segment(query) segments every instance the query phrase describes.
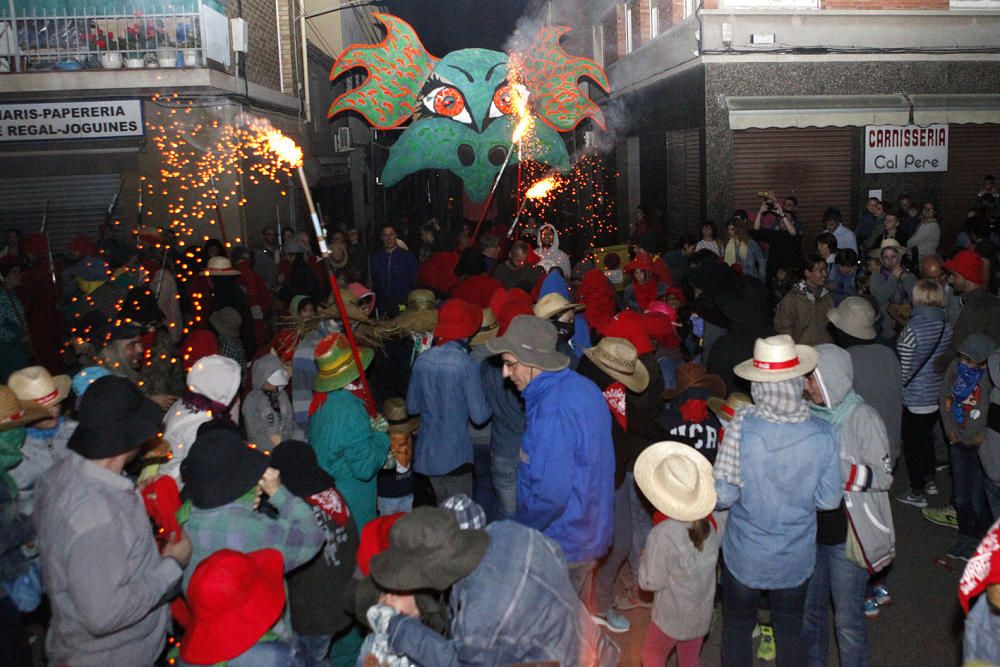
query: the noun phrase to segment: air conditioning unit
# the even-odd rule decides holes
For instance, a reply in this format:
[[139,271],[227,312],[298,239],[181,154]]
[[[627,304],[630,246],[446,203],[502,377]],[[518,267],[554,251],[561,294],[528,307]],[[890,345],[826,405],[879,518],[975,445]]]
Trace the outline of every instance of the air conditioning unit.
[[352,150],[352,140],[350,127],[338,127],[335,136],[335,148],[336,152],[346,152]]

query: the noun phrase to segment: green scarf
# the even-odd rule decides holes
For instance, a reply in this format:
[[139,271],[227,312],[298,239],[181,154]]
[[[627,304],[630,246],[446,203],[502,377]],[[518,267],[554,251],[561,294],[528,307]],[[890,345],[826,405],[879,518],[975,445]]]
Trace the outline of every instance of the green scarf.
[[830,423],[839,431],[841,427],[857,406],[863,403],[863,399],[851,389],[845,397],[842,402],[835,407],[831,408],[810,403],[810,411],[813,416],[824,420]]
[[14,480],[7,471],[17,466],[22,460],[21,447],[26,437],[26,430],[24,426],[0,431],[0,481],[11,491],[13,498],[18,496],[18,486]]

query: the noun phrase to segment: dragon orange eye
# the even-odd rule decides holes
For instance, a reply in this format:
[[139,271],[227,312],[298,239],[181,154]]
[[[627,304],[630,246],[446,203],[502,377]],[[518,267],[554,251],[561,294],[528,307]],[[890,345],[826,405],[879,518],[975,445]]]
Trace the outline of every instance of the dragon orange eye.
[[461,94],[456,88],[449,86],[442,86],[435,92],[433,100],[433,108],[435,112],[442,116],[449,117],[455,117],[460,115],[465,109],[465,101]]
[[514,112],[514,102],[512,96],[510,85],[503,85],[494,92],[493,103],[498,111],[502,114],[506,115]]

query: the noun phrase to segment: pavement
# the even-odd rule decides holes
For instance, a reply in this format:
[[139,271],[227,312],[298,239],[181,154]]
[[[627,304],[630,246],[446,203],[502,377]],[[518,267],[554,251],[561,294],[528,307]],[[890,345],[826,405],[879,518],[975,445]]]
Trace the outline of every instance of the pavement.
[[[882,608],[878,617],[868,621],[870,667],[930,666],[941,667],[961,665],[961,647],[963,616],[957,597],[957,587],[965,562],[947,559],[945,552],[957,537],[957,531],[932,525],[922,517],[920,509],[893,500],[892,505],[897,542],[897,556],[889,571],[886,584],[892,596],[892,604]],[[642,642],[649,620],[649,609],[637,609],[622,613],[633,623],[629,633],[609,634],[622,650],[621,666],[639,667]],[[706,666],[722,665],[720,654],[722,620],[721,609],[702,650],[701,665]],[[946,470],[936,474],[940,495],[927,497],[932,507],[947,504],[950,492],[950,477]],[[896,471],[892,498],[906,490],[905,464],[901,461]],[[831,635],[828,665],[839,665],[833,636],[831,619]],[[754,665],[764,666],[776,664],[758,659]],[[667,665],[676,665],[676,656],[672,656]]]

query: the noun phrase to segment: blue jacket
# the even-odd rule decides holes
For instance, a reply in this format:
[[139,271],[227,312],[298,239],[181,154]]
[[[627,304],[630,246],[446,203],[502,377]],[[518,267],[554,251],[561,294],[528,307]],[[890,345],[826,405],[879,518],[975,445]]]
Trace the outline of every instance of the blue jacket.
[[508,520],[488,525],[489,547],[474,570],[453,585],[449,600],[451,621],[447,638],[425,626],[417,619],[399,614],[390,620],[388,632],[389,646],[395,654],[405,654],[418,664],[430,667],[456,667],[464,665],[504,665],[529,662],[556,661],[565,666],[610,667],[617,664],[618,650],[595,625],[570,584],[565,564],[556,544],[535,531]]
[[928,306],[916,306],[898,338],[897,343],[903,387],[903,405],[907,407],[918,407],[937,406],[938,394],[943,375],[935,369],[935,359],[947,351],[953,335],[952,325],[947,323],[945,309]]
[[408,294],[414,287],[418,269],[418,260],[411,252],[398,247],[394,251],[388,252],[382,248],[371,256],[371,277],[373,290],[376,295],[376,303],[379,313],[393,316],[399,313],[401,307],[405,306]]
[[731,509],[723,545],[726,566],[738,581],[751,588],[767,590],[793,588],[807,580],[814,570],[816,546],[816,509],[827,510],[839,507],[843,494],[843,483],[836,433],[832,425],[816,418],[793,424],[779,424],[749,415],[743,419],[740,446],[740,463],[744,484],[742,488],[717,479],[718,509]]
[[414,363],[407,395],[407,407],[410,414],[421,415],[421,428],[414,454],[414,472],[426,475],[446,475],[464,464],[473,463],[473,450],[468,428],[470,419],[476,425],[483,425],[491,417],[491,410],[484,397],[479,365],[469,354],[464,344],[458,341],[451,341],[422,353]]
[[520,455],[525,427],[525,409],[522,397],[513,385],[502,376],[502,368],[497,356],[482,360],[480,364],[480,372],[485,398],[493,413],[490,434],[491,453],[498,458],[515,459]]
[[517,478],[517,513],[514,520],[540,531],[561,545],[569,563],[575,563],[602,557],[609,549],[612,539],[615,459],[611,433],[611,416],[601,391],[594,383],[573,371],[565,369],[557,372],[542,372],[531,381],[523,392],[527,420]]

